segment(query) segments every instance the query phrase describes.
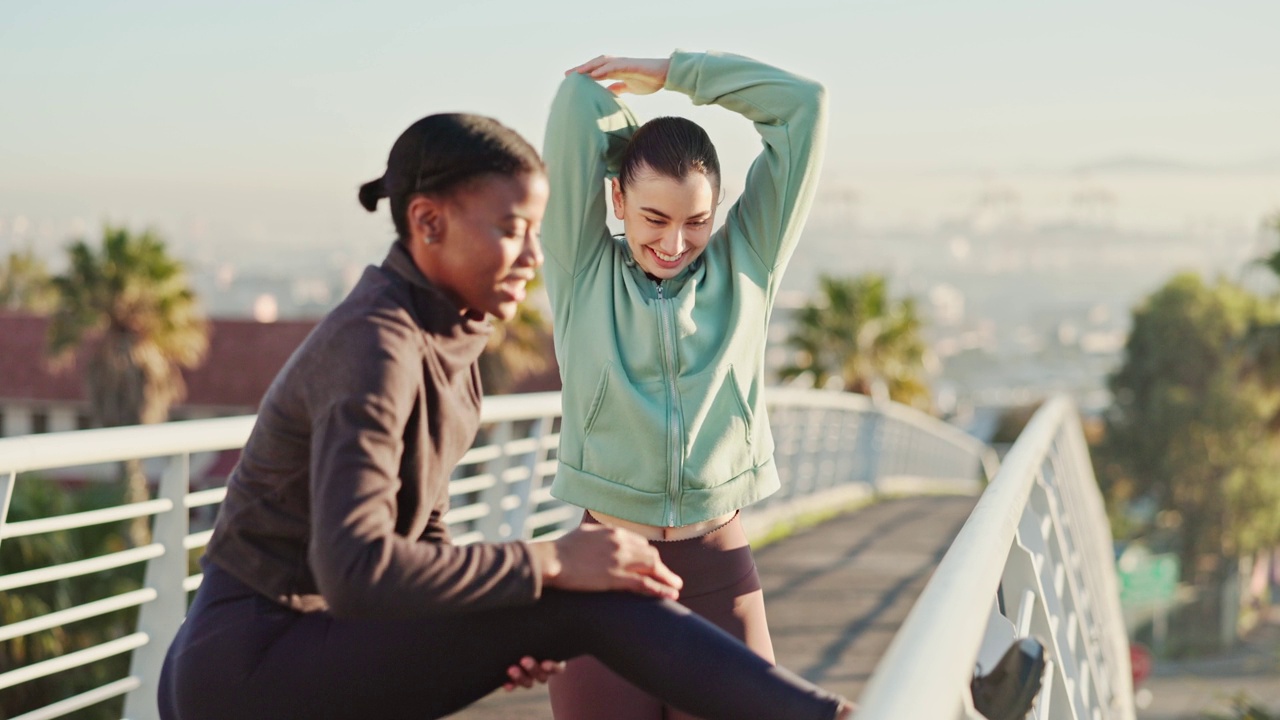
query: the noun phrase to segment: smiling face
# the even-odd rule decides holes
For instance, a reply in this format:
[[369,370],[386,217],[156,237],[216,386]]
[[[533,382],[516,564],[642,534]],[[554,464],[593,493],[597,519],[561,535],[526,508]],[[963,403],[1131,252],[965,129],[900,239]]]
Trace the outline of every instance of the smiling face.
[[650,275],[660,280],[676,277],[705,250],[714,223],[716,207],[716,188],[712,178],[703,172],[693,171],[678,179],[648,171],[637,173],[624,188],[615,179],[613,193],[615,215],[623,221],[627,241],[633,256],[641,268]]
[[475,316],[487,313],[505,321],[514,317],[518,304],[525,299],[525,287],[543,261],[539,232],[549,192],[548,180],[541,174],[521,174],[513,176],[487,175],[442,199],[419,195],[410,204],[408,216],[415,226],[409,249],[422,272],[454,300],[465,313]]

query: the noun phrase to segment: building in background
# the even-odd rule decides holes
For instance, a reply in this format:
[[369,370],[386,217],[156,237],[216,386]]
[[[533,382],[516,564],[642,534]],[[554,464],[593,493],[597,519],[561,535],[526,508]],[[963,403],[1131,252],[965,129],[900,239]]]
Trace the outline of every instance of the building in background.
[[[171,409],[171,419],[178,420],[252,414],[278,371],[315,325],[316,320],[298,320],[264,323],[241,319],[215,319],[210,321],[210,347],[205,361],[198,369],[182,372],[187,388],[186,398]],[[28,314],[0,312],[0,437],[75,430],[92,426],[82,373],[83,360],[56,370],[49,363],[47,352],[48,317]]]

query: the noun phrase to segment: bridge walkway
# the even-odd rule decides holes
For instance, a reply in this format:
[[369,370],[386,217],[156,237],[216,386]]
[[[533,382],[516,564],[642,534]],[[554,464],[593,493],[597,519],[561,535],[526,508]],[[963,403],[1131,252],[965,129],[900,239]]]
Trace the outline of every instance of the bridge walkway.
[[[755,552],[762,580],[774,647],[779,662],[804,677],[855,700],[934,570],[973,508],[976,497],[931,495],[881,501],[801,531]],[[498,692],[452,717],[461,720],[551,720],[545,688],[512,692]]]

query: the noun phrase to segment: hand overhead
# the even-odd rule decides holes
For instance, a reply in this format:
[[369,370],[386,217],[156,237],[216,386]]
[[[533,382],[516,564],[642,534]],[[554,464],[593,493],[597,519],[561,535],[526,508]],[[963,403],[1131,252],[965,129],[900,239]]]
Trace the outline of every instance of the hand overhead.
[[638,95],[650,94],[664,88],[670,63],[668,58],[643,59],[639,58],[624,58],[602,55],[567,71],[566,75],[573,73],[586,74],[594,79],[613,81],[607,88],[615,94],[626,92]]

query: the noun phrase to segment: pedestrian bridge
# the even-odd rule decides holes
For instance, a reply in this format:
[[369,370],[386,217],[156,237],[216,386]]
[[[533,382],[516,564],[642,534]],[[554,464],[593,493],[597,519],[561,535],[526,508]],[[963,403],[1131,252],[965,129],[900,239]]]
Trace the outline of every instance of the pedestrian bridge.
[[[774,388],[768,398],[783,491],[743,513],[756,544],[778,661],[820,684],[859,700],[858,720],[982,718],[973,709],[967,687],[976,667],[989,667],[1015,637],[1034,635],[1044,640],[1050,661],[1033,717],[1058,719],[1133,720],[1129,656],[1120,612],[1109,530],[1076,413],[1066,398],[1044,404],[998,468],[991,450],[953,427],[905,407],[844,393]],[[0,709],[13,720],[46,720],[97,707],[102,717],[155,718],[155,686],[165,650],[201,577],[192,561],[209,541],[211,518],[226,491],[204,483],[225,453],[242,447],[252,427],[252,416],[0,439],[0,551],[44,537],[63,550],[49,563],[0,568]],[[452,479],[449,520],[456,542],[552,537],[577,523],[578,512],[549,497],[558,440],[558,393],[486,398],[481,434]],[[158,488],[147,502],[53,516],[10,518],[15,489],[66,473],[142,457]],[[68,533],[152,517],[152,542],[85,556],[66,551]],[[527,690],[505,697],[497,694],[456,717],[478,719],[549,717],[543,695]],[[91,586],[110,589],[92,598],[57,592],[57,607],[24,601],[31,593],[88,578],[115,578],[133,568],[134,585],[106,581]],[[122,629],[85,647],[57,647],[67,628],[106,617],[125,617]],[[86,677],[81,686],[56,679]]]

